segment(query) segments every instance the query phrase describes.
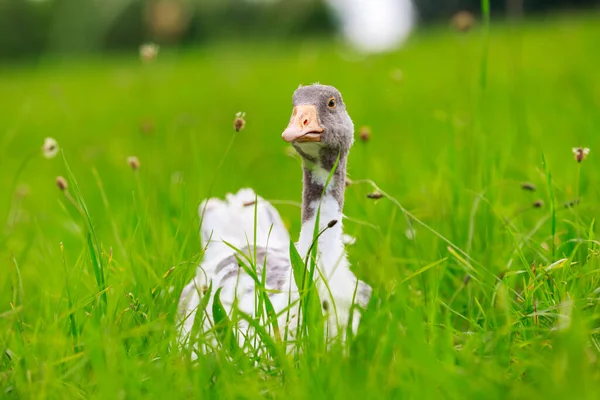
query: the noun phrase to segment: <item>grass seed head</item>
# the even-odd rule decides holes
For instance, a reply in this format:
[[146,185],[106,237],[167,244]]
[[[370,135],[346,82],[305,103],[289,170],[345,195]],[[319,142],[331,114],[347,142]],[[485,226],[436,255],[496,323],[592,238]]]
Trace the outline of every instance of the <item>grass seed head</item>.
[[42,152],[44,157],[48,159],[54,158],[58,153],[59,149],[59,147],[58,143],[54,138],[49,137],[45,138],[44,143],[42,147]]
[[471,279],[471,275],[468,274],[464,277],[463,281],[463,285],[466,286],[468,285]]
[[381,199],[383,196],[383,194],[377,191],[375,192],[374,192],[367,194],[367,198],[372,199]]
[[587,148],[578,147],[572,149],[574,156],[575,160],[579,163],[586,159],[591,149]]
[[564,204],[565,208],[572,208],[577,205],[579,204],[579,199],[574,199],[569,201]]
[[234,121],[234,128],[236,132],[240,132],[245,126],[246,122],[244,118],[245,116],[245,112],[238,112]]
[[332,228],[333,227],[337,224],[338,220],[331,220],[327,225],[328,228]]
[[539,199],[537,200],[532,204],[534,208],[542,208],[544,204],[543,200]]
[[68,184],[66,179],[65,178],[61,176],[57,176],[56,179],[56,184],[58,188],[62,191],[64,191],[68,188]]
[[129,156],[127,159],[127,161],[130,167],[135,171],[139,169],[140,167],[140,163],[139,159],[135,156]]
[[528,182],[524,182],[521,184],[521,188],[526,191],[536,192],[536,188],[535,184]]
[[154,60],[158,55],[159,50],[159,46],[153,43],[145,43],[140,46],[139,51],[140,57],[143,62],[150,62]]
[[468,11],[458,11],[451,19],[451,27],[460,32],[466,32],[470,30],[476,24],[476,20],[473,14]]
[[371,137],[372,133],[371,128],[368,126],[364,126],[359,129],[359,136],[362,141],[365,142],[369,141]]

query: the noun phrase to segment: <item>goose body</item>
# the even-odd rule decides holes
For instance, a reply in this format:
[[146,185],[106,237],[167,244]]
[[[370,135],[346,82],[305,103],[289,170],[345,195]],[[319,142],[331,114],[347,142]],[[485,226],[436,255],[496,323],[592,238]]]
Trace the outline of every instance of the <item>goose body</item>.
[[[264,278],[266,292],[277,316],[279,331],[271,334],[294,336],[299,316],[298,291],[290,261],[290,237],[276,209],[249,189],[242,189],[236,194],[228,194],[224,200],[210,198],[199,205],[202,220],[201,235],[205,252],[195,278],[183,289],[179,304],[179,332],[182,343],[196,340],[194,325],[198,319],[197,310],[203,310],[196,328],[209,333],[214,321],[212,306],[214,293],[220,288],[221,302],[229,316],[234,308],[251,318],[257,317],[257,299],[255,282],[244,264],[246,256],[253,261],[257,275]],[[303,260],[313,246],[317,245],[317,270],[315,279],[326,320],[326,331],[329,337],[344,339],[349,320],[356,332],[360,316],[354,304],[366,307],[372,288],[355,277],[350,269],[345,250],[342,225],[342,213],[346,174],[346,159],[353,140],[354,127],[338,90],[330,86],[311,85],[297,88],[293,96],[293,112],[288,126],[283,133],[283,139],[292,144],[303,159],[303,176],[302,229],[296,246]],[[239,343],[244,346],[246,338],[252,336],[252,328],[245,319],[240,319],[237,324]],[[318,220],[319,224],[317,231],[322,231],[315,244],[315,224]],[[201,301],[211,289],[213,294]]]
[[[203,294],[209,296],[206,306],[202,307],[205,315],[200,316],[203,331],[209,331],[214,321],[212,313],[213,297],[217,289],[221,289],[220,300],[229,315],[235,303],[237,309],[250,316],[255,316],[256,296],[256,286],[254,281],[240,264],[247,257],[253,260],[257,274],[261,277],[265,266],[265,286],[269,293],[269,299],[275,309],[280,311],[290,304],[291,296],[297,296],[297,289],[293,279],[289,254],[290,237],[277,211],[270,203],[255,195],[251,189],[242,189],[236,194],[229,194],[224,201],[217,199],[208,199],[199,206],[200,215],[204,214],[201,229],[202,244],[205,251],[202,263],[198,266],[196,276],[183,290],[179,301],[180,337],[185,344],[190,339]],[[247,337],[248,323],[241,319],[238,328],[241,333],[240,338]],[[281,314],[278,319],[279,326],[286,324],[286,315]],[[256,211],[256,230],[254,225]],[[214,340],[208,346],[215,344]]]

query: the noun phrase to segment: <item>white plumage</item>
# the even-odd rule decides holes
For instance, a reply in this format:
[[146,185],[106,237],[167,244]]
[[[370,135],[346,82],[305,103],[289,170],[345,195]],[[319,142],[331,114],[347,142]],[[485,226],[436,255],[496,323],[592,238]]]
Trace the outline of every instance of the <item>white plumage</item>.
[[[236,248],[252,259],[256,248],[257,257],[256,266],[260,271],[266,259],[267,271],[266,288],[275,291],[280,291],[269,296],[276,310],[283,310],[289,303],[289,294],[297,294],[296,286],[291,277],[291,268],[288,254],[290,242],[289,235],[278,213],[271,204],[259,197],[250,189],[242,189],[236,195],[228,194],[224,201],[214,198],[204,201],[199,208],[200,217],[204,214],[202,222],[201,234],[205,251],[202,263],[198,267],[196,277],[184,288],[179,302],[180,336],[184,343],[189,340],[201,297],[212,286],[212,297],[218,288],[222,288],[221,300],[228,314],[231,314],[234,301],[239,310],[251,316],[255,315],[255,282],[239,265],[238,258],[243,259]],[[203,331],[210,331],[213,321],[211,297],[204,309],[205,315],[201,316]],[[241,344],[249,326],[242,320],[239,327]],[[285,314],[279,317],[281,327],[285,322]],[[255,229],[255,211],[257,224]]]

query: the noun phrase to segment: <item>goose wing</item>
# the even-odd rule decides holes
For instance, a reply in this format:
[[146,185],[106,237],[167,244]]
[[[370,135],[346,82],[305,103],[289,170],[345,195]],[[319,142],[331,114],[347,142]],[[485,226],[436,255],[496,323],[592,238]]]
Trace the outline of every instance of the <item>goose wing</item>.
[[202,223],[200,232],[205,250],[204,259],[219,258],[222,253],[229,253],[233,250],[227,243],[239,249],[249,245],[273,248],[288,248],[290,239],[289,234],[278,212],[269,202],[258,196],[250,189],[241,189],[235,194],[227,194],[225,200],[211,198],[203,201],[199,207],[199,212]]
[[[203,201],[198,209],[202,220],[201,235],[205,251],[203,260],[197,269],[196,277],[183,289],[179,303],[180,337],[184,343],[189,339],[202,296],[211,286],[213,295],[217,289],[221,288],[221,301],[229,314],[235,302],[237,308],[252,317],[255,312],[255,280],[248,272],[248,268],[260,278],[264,276],[270,299],[276,311],[284,309],[289,303],[289,292],[296,289],[292,278],[289,250],[290,237],[277,210],[268,202],[258,196],[250,189],[242,189],[235,194],[228,194],[224,200],[213,198]],[[213,322],[211,297],[202,317],[204,330],[209,330]],[[242,330],[248,327],[240,326]]]

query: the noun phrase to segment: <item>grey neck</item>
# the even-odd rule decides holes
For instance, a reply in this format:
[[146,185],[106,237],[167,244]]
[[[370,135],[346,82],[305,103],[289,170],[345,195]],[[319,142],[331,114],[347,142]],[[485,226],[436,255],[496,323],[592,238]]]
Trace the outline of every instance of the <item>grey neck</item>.
[[[317,159],[307,156],[303,157],[303,191],[302,214],[302,222],[304,223],[313,217],[316,211],[315,205],[320,201],[322,196],[330,196],[334,198],[339,205],[340,214],[343,208],[346,174],[347,152],[341,152],[338,164],[328,185],[325,193],[323,192],[327,178],[335,165],[338,155],[330,150],[322,149]],[[322,223],[326,223],[330,221],[322,221]]]

